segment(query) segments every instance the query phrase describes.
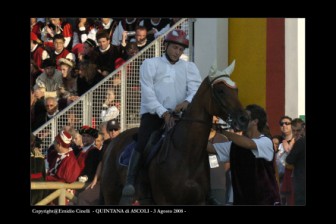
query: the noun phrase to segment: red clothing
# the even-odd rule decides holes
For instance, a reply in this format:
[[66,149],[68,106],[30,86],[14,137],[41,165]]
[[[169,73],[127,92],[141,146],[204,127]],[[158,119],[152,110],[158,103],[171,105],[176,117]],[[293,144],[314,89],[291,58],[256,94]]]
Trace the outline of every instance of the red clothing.
[[81,171],[78,163],[74,154],[72,150],[65,154],[60,157],[60,161],[56,159],[60,156],[59,155],[56,150],[53,150],[48,157],[48,161],[50,166],[48,172],[46,179],[46,181],[56,181],[70,183],[75,182],[79,176]]
[[32,53],[31,51],[31,57],[34,61],[38,67],[40,71],[42,71],[42,67],[41,69],[42,63],[42,56],[44,49],[42,47],[38,46]]
[[71,23],[62,23],[61,26],[63,30],[61,33],[62,33],[64,37],[73,37],[73,33],[72,28],[70,24]]
[[121,66],[126,62],[123,58],[120,57],[116,59],[115,62],[115,69],[117,69]]
[[59,64],[58,61],[58,60],[62,58],[66,58],[67,56],[70,52],[65,48],[64,48],[60,54],[56,54],[54,50],[52,58],[55,58],[55,61],[57,65],[56,67],[59,71],[61,69]]
[[36,34],[39,39],[41,39],[41,31],[43,27],[43,23],[42,22],[38,22],[33,25],[31,25],[31,31]]

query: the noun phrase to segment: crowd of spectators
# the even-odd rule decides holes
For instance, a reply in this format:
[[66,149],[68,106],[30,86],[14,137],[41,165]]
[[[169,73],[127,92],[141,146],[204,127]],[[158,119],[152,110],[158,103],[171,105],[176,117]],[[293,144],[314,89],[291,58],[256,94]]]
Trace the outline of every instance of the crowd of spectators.
[[[31,93],[31,123],[32,131],[34,131],[81,96],[145,47],[155,39],[169,29],[180,18],[127,18],[31,18]],[[115,109],[112,117],[110,108],[112,107],[103,102],[99,106],[101,109],[101,115],[96,117],[102,121],[117,117],[119,113]],[[52,114],[47,112],[47,103],[46,99],[51,97],[54,98],[55,110]],[[115,76],[112,83],[117,83],[121,77]],[[108,92],[117,92],[117,89],[109,89]]]

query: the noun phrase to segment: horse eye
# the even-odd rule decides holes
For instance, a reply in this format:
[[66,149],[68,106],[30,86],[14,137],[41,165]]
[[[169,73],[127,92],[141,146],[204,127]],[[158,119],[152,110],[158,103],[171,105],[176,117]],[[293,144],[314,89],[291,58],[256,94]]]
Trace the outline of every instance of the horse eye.
[[220,94],[224,94],[224,90],[223,89],[219,89],[218,91],[217,89],[217,93]]

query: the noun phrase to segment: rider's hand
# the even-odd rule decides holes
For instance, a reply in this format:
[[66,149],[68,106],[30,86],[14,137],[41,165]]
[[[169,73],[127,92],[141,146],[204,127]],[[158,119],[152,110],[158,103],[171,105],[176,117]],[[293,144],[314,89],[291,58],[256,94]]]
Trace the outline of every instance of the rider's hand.
[[168,130],[174,126],[174,119],[168,111],[166,111],[162,116],[163,120],[164,118],[165,124],[165,125]]
[[180,112],[186,110],[189,104],[189,102],[185,100],[186,101],[184,101],[181,103],[177,105],[176,104],[175,112]]

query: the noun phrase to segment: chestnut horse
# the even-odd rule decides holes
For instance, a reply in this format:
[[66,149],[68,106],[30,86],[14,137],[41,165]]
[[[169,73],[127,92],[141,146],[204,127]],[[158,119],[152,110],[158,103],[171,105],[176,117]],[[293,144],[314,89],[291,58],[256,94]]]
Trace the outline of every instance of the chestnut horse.
[[[211,68],[209,76],[204,79],[190,104],[180,120],[176,124],[168,133],[160,148],[145,170],[147,173],[146,179],[143,175],[138,175],[136,182],[136,192],[135,199],[141,200],[146,197],[141,189],[139,182],[148,184],[151,191],[152,200],[153,204],[164,205],[200,205],[205,204],[207,195],[210,188],[210,175],[208,155],[206,149],[209,135],[212,124],[213,115],[218,116],[224,120],[230,120],[231,127],[241,130],[246,130],[248,123],[248,117],[238,98],[238,90],[235,84],[230,78],[234,65],[234,61],[229,67],[222,71],[218,71],[217,68]],[[133,128],[121,133],[108,147],[103,159],[103,166],[101,178],[101,191],[105,205],[115,204],[119,204],[123,187],[126,179],[126,167],[119,164],[119,157],[125,146],[131,142],[133,137],[137,132],[138,128]]]

